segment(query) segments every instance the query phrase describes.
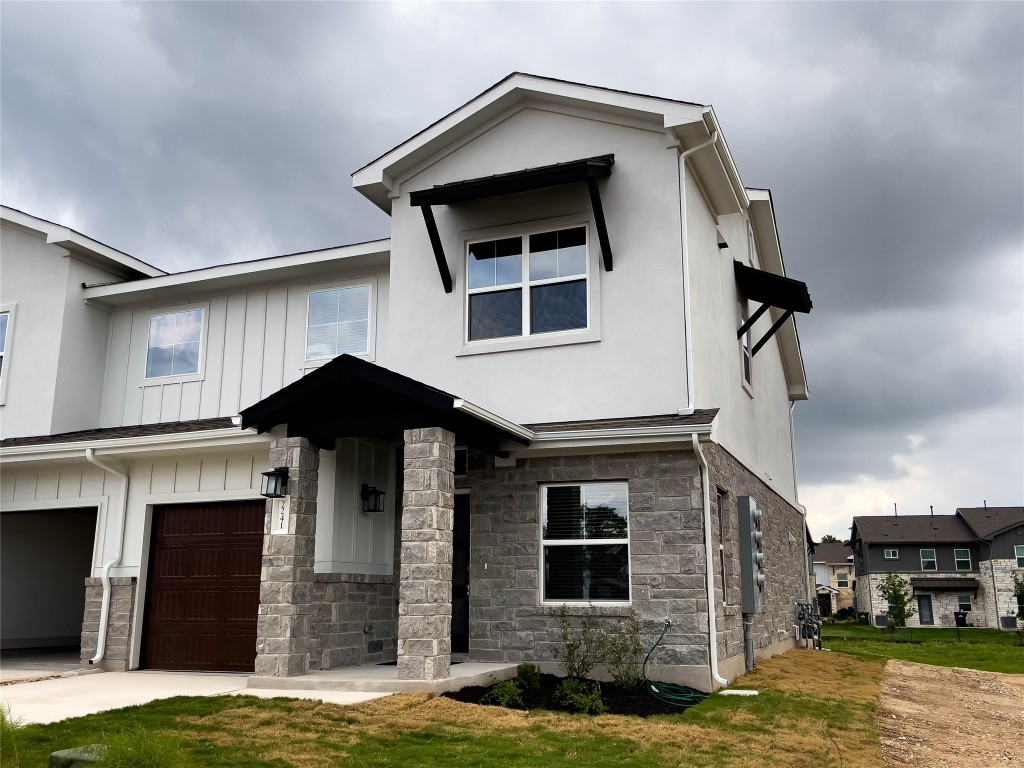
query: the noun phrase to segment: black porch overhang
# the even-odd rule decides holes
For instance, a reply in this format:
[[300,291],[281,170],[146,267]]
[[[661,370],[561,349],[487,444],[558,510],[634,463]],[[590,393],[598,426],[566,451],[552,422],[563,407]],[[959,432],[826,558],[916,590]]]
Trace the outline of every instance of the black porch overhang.
[[977,594],[979,587],[979,582],[976,578],[958,577],[948,578],[911,578],[910,582],[914,591],[937,592],[972,592]]
[[795,312],[810,313],[812,304],[806,284],[796,280],[749,267],[734,261],[734,272],[736,281],[740,291],[746,299],[761,302],[761,306],[742,324],[737,333],[737,339],[741,338],[771,306],[780,309],[784,312],[767,332],[751,349],[751,356],[755,355]]
[[428,189],[410,193],[410,204],[421,208],[428,234],[445,292],[452,293],[453,282],[432,209],[432,205],[449,205],[585,182],[588,187],[605,270],[612,271],[613,258],[597,180],[611,176],[614,155],[609,154],[584,159],[440,185]]
[[286,425],[288,437],[305,437],[321,448],[334,449],[336,438],[355,437],[400,438],[405,429],[442,427],[456,433],[458,443],[502,456],[501,441],[507,438],[523,443],[530,442],[510,422],[507,427],[501,426],[500,419],[488,420],[480,417],[481,409],[467,410],[463,400],[410,378],[349,355],[342,355],[257,403],[241,411],[241,428],[266,432],[280,425]]

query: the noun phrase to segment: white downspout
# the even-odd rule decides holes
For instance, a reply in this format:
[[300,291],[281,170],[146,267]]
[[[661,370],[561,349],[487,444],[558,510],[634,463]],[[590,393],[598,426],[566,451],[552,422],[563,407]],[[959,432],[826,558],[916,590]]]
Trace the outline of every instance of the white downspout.
[[682,255],[683,311],[687,401],[683,413],[692,413],[695,407],[693,365],[693,349],[691,325],[690,286],[687,241],[686,186],[686,159],[698,151],[714,144],[719,137],[716,129],[706,141],[679,154],[679,173],[678,177],[680,208],[680,228]]
[[728,684],[728,680],[720,676],[718,669],[717,652],[717,607],[714,591],[714,566],[710,503],[710,481],[708,465],[699,444],[699,437],[696,433],[691,435],[693,449],[700,466],[703,495],[703,509],[706,574],[709,632],[709,648],[710,670],[713,681],[723,686]]
[[[95,665],[104,658],[109,618],[109,609],[111,592],[110,577],[110,571],[114,566],[119,564],[122,556],[125,531],[129,484],[129,478],[127,474],[97,459],[93,448],[86,448],[85,458],[92,464],[123,479],[122,490],[120,524],[120,532],[117,539],[118,543],[113,557],[102,566],[101,578],[102,582],[102,597],[96,655],[89,660],[89,665]],[[108,509],[105,516],[104,529],[104,540],[108,526],[110,510]]]

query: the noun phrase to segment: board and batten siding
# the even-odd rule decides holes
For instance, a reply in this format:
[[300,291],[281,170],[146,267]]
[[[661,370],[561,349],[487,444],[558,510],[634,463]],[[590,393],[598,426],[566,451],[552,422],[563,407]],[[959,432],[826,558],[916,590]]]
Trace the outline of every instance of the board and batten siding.
[[[305,352],[307,298],[310,291],[364,284],[371,285],[368,360],[385,364],[389,280],[386,270],[342,275],[334,274],[312,281],[262,287],[170,303],[150,304],[119,308],[113,313],[100,427],[109,427],[233,416],[321,365],[324,360],[306,361]],[[145,379],[149,318],[155,314],[202,307],[205,313],[199,373],[195,375]]]

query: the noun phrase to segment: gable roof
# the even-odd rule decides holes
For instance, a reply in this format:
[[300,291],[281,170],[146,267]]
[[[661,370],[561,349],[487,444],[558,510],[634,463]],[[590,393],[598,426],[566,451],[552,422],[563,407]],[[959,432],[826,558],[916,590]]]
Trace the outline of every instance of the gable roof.
[[[514,72],[480,94],[352,174],[354,187],[384,211],[390,214],[393,196],[398,193],[401,180],[441,150],[488,128],[492,121],[527,103],[542,104],[548,107],[581,108],[654,123],[673,134],[685,148],[695,146],[718,134],[715,146],[691,159],[718,214],[739,212],[750,203],[712,108],[708,106],[516,72]],[[520,170],[505,167],[494,172]]]
[[981,508],[958,508],[956,512],[979,538],[987,538],[1019,525],[1024,525],[1024,507],[985,507]]
[[163,271],[127,254],[61,225],[6,206],[0,206],[0,219],[20,229],[39,233],[45,235],[47,244],[53,244],[66,249],[82,260],[131,280],[141,278],[165,275]]
[[831,542],[822,543],[816,544],[814,554],[812,558],[813,562],[824,562],[830,564],[844,564],[849,562],[848,558],[853,557],[853,550],[841,543]]
[[866,544],[894,543],[966,543],[975,541],[977,537],[961,518],[953,515],[905,515],[901,516],[856,516],[853,521],[854,529]]

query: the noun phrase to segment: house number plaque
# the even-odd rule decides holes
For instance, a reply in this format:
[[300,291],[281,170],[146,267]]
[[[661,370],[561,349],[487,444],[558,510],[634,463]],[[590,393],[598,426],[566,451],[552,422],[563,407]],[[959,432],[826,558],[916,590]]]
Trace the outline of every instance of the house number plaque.
[[289,525],[289,497],[274,499],[273,516],[271,526],[271,534],[287,534]]

